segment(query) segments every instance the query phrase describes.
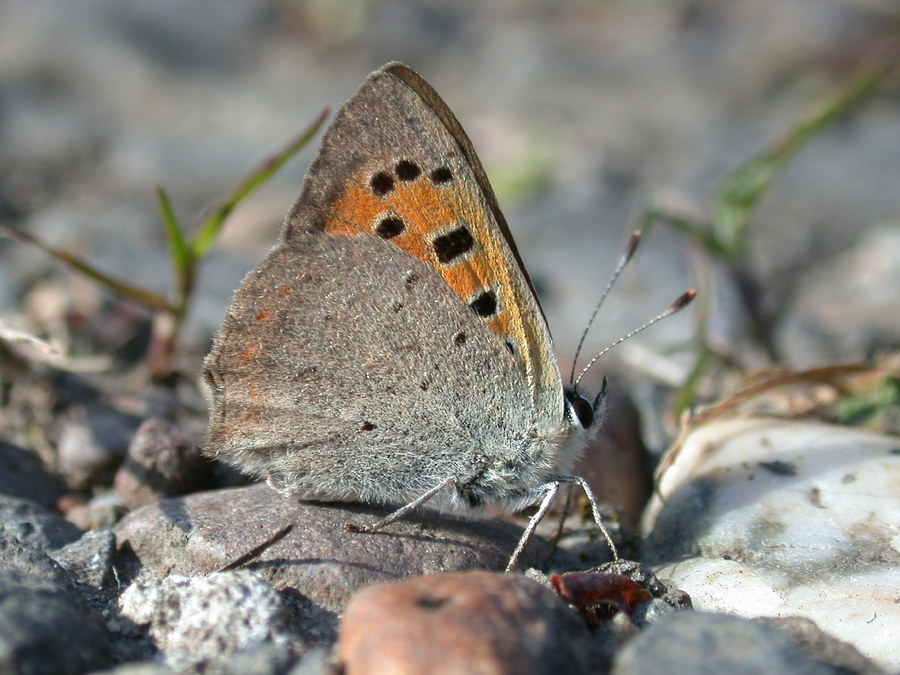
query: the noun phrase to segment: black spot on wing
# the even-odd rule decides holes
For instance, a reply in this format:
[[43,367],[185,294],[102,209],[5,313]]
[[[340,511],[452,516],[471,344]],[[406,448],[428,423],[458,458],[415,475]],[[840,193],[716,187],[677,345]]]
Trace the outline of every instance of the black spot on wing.
[[377,235],[384,239],[390,239],[402,234],[406,227],[405,223],[398,217],[392,215],[383,218],[375,225],[374,230]]
[[468,303],[470,307],[477,316],[484,318],[493,317],[497,312],[497,303],[496,294],[492,291],[484,291]]
[[462,256],[473,248],[475,241],[465,224],[460,223],[457,227],[437,237],[431,242],[439,263],[446,264]]
[[394,178],[385,172],[377,172],[370,178],[370,186],[374,194],[380,197],[390,192],[394,189]]
[[421,170],[419,166],[413,162],[408,160],[403,160],[398,163],[395,168],[395,172],[398,178],[403,181],[408,181],[415,180],[421,174]]

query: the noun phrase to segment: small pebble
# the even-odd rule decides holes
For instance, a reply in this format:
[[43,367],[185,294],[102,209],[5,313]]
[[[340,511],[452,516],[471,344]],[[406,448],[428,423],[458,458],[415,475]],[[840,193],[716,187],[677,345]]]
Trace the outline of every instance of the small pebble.
[[209,487],[214,465],[200,454],[198,445],[174,424],[161,418],[149,418],[139,426],[130,443],[124,461],[116,473],[114,481],[114,488],[124,504],[132,510],[162,499],[200,490]]

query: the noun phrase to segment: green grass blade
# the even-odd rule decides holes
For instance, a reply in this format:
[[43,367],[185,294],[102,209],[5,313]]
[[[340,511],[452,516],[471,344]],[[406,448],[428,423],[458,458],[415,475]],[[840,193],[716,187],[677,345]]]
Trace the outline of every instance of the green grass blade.
[[721,247],[735,257],[742,257],[744,252],[744,230],[750,216],[782,172],[791,158],[813,138],[832,123],[844,117],[873,94],[881,83],[896,70],[898,64],[894,61],[868,71],[853,81],[836,96],[792,129],[781,139],[764,151],[746,162],[726,178],[718,192],[713,207],[715,236]]
[[212,213],[205,218],[200,228],[189,245],[196,259],[203,258],[215,240],[224,222],[236,206],[256,189],[264,183],[313,138],[329,113],[329,108],[324,108],[305,130],[291,141],[285,148],[268,158],[243,179]]
[[73,254],[50,246],[31,234],[18,229],[4,227],[0,227],[0,235],[33,245],[60,262],[70,269],[74,270],[95,281],[110,292],[152,309],[169,309],[169,303],[163,295],[125,283],[101,272]]
[[158,186],[156,190],[160,215],[167,241],[171,265],[176,278],[183,277],[189,264],[191,253],[183,232],[176,218],[167,194],[163,188]]

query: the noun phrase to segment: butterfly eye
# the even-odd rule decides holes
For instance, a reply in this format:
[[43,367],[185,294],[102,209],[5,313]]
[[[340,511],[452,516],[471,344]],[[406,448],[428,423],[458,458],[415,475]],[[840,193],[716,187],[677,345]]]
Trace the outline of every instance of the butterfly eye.
[[570,408],[575,417],[584,429],[590,428],[594,421],[594,409],[590,401],[575,393],[567,393],[567,397]]

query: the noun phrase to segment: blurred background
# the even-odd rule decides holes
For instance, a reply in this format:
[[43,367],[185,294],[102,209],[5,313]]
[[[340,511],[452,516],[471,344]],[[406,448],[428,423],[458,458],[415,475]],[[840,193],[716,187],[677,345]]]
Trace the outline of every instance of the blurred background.
[[[155,196],[156,185],[166,188],[177,216],[189,226],[256,165],[303,129],[326,104],[334,108],[353,94],[368,73],[390,60],[402,60],[433,84],[466,128],[484,163],[544,305],[565,372],[582,329],[632,229],[652,203],[707,227],[720,186],[743,163],[773,147],[868,72],[896,58],[900,5],[886,0],[746,0],[736,3],[690,0],[541,1],[313,0],[5,0],[0,6],[0,225],[22,229],[120,279],[166,293],[172,278]],[[900,333],[900,102],[895,74],[867,93],[852,111],[818,130],[754,208],[741,235],[740,262],[723,263],[700,236],[657,222],[605,306],[585,348],[592,353],[664,309],[684,289],[697,285],[703,295],[704,337],[747,369],[776,362],[798,367],[858,357],[897,344]],[[108,353],[136,363],[146,350],[149,314],[110,295],[27,244],[0,238],[0,318],[75,353]],[[273,244],[319,138],[234,212],[201,266],[179,349],[195,373],[241,277]],[[622,360],[677,384],[695,356],[660,356],[662,347],[684,343],[698,333],[696,310],[688,310],[613,352],[602,371]],[[747,309],[754,303],[765,318],[765,340]]]

